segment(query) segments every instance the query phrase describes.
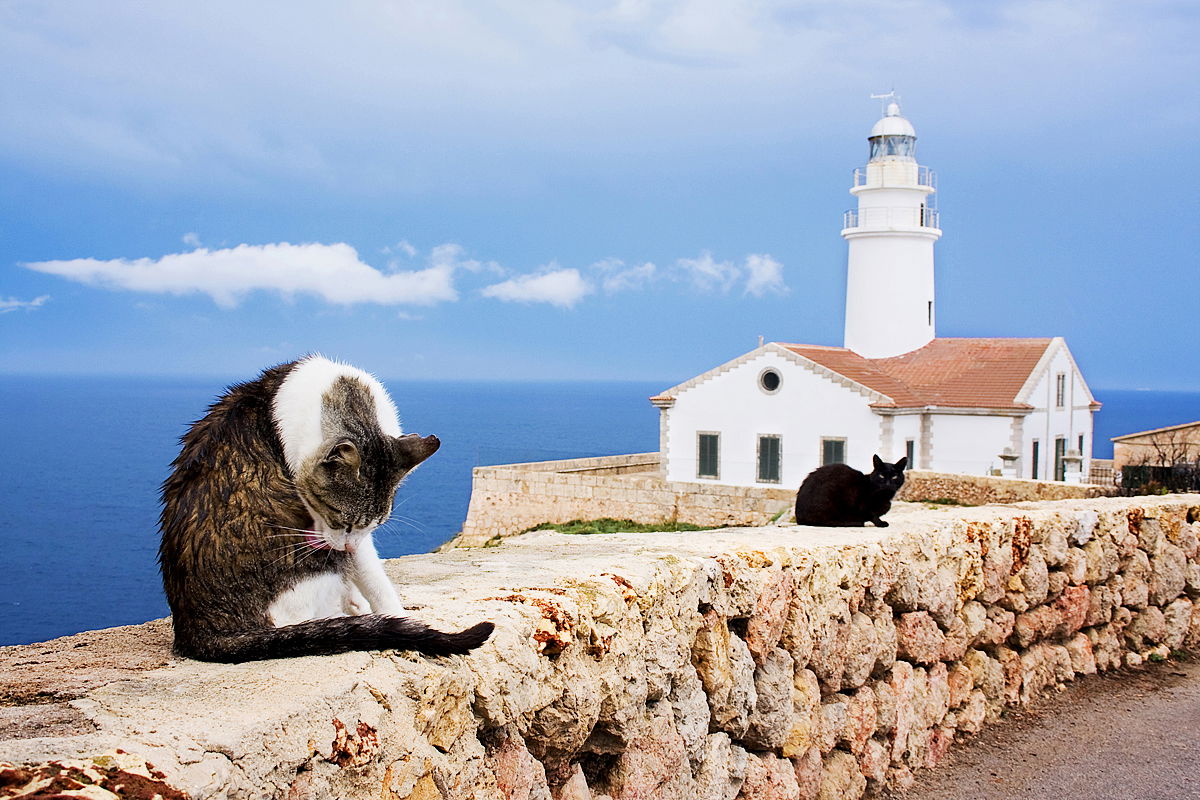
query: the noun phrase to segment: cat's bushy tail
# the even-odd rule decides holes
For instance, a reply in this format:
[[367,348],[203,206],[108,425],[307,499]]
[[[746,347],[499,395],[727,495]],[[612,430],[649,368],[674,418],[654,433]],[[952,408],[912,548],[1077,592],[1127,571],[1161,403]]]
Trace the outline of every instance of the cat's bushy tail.
[[230,663],[311,655],[324,655],[364,650],[399,649],[412,650],[428,655],[464,654],[484,643],[493,632],[494,623],[482,622],[458,633],[444,633],[413,619],[378,615],[365,615],[314,620],[278,628],[266,628],[234,633],[215,633],[183,640],[177,635],[175,649],[178,654],[200,660]]

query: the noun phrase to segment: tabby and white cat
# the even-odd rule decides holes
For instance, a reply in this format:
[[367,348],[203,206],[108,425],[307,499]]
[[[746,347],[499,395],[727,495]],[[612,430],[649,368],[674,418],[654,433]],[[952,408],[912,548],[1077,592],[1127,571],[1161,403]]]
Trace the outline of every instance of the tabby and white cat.
[[162,489],[160,566],[173,620],[176,653],[197,659],[229,662],[385,648],[411,649],[435,655],[467,652],[485,642],[494,628],[484,621],[459,633],[443,633],[408,617],[378,558],[371,532],[390,517],[395,490],[405,476],[440,447],[437,437],[402,433],[394,404],[378,380],[357,368],[313,356],[266,370],[255,380],[230,387],[182,437],[182,448]]

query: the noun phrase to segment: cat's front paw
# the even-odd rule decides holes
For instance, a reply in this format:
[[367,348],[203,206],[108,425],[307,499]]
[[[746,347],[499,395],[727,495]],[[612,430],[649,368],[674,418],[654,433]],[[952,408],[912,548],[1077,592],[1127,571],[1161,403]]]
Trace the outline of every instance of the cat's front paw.
[[889,527],[889,523],[880,519],[872,520],[875,526],[882,528]]

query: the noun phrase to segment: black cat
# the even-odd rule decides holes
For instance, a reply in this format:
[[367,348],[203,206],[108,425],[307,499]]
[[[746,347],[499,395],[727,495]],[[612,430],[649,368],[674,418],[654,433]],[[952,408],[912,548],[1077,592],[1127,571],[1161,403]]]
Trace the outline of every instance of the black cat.
[[874,471],[867,475],[845,464],[833,464],[820,467],[806,477],[797,493],[795,511],[796,522],[801,525],[835,527],[860,527],[869,521],[878,527],[888,527],[882,516],[889,511],[892,499],[904,482],[907,457],[903,457],[894,464],[886,463],[875,454],[873,458]]

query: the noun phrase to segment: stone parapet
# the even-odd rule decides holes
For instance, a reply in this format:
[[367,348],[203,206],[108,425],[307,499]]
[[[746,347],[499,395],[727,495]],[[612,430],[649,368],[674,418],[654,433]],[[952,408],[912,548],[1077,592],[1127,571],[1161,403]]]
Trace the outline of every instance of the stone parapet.
[[222,666],[172,658],[163,622],[0,650],[0,759],[5,788],[73,762],[76,773],[144,783],[165,796],[171,786],[193,798],[347,798],[517,800],[854,798],[909,784],[915,771],[935,766],[955,742],[978,731],[1006,709],[1035,702],[1039,694],[1077,676],[1164,657],[1200,642],[1200,495],[1106,498],[966,509],[900,508],[888,529],[832,529],[773,526],[700,532],[575,536],[544,532],[506,539],[497,547],[393,559],[385,564],[412,613],[448,629],[489,618],[498,624],[493,639],[469,656],[434,659],[389,650]]

